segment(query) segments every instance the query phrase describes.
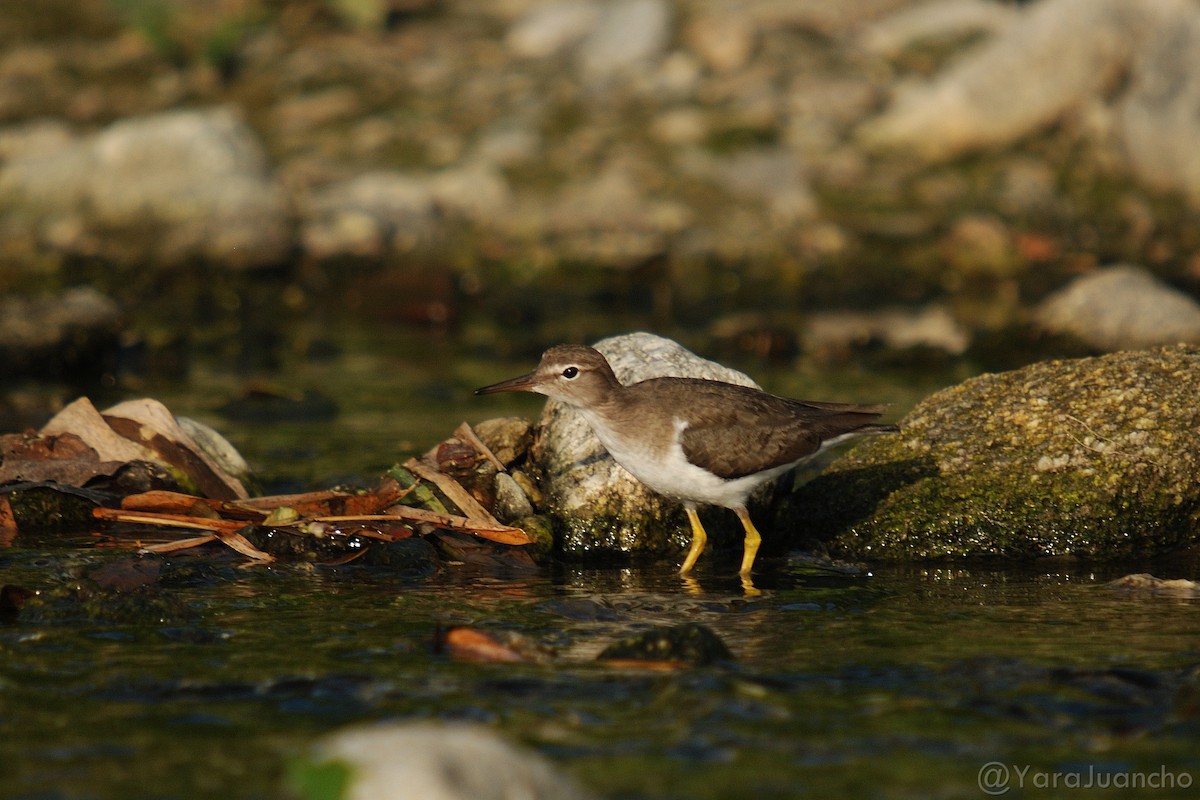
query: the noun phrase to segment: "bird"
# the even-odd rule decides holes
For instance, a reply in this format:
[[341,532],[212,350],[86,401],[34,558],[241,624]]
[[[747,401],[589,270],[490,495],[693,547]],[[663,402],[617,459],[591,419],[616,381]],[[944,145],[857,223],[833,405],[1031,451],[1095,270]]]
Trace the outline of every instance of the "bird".
[[563,344],[547,348],[533,372],[476,389],[475,395],[522,391],[537,393],[570,406],[581,415],[612,458],[641,483],[657,493],[682,503],[693,535],[679,574],[690,574],[707,543],[707,534],[697,514],[698,505],[713,505],[733,510],[745,530],[740,576],[746,577],[751,573],[762,538],[747,510],[747,499],[758,487],[836,445],[859,436],[900,432],[898,426],[873,422],[888,408],[882,404],[856,404],[795,400],[748,387],[710,379],[683,377],[656,377],[624,386],[603,354],[590,346]]

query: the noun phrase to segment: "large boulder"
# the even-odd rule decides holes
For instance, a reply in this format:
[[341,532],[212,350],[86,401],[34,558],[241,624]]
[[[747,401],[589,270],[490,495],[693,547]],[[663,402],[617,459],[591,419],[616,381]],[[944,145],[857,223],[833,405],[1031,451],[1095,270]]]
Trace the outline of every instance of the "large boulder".
[[839,555],[868,559],[920,559],[975,556],[1035,557],[1069,555],[1102,558],[1149,556],[1191,543],[1200,535],[1200,384],[1200,346],[1179,346],[1083,359],[1041,362],[1014,371],[980,376],[939,392],[919,404],[901,423],[902,436],[873,438],[853,450],[796,493],[793,523],[809,546],[826,547]]
[[236,268],[270,265],[283,261],[293,246],[286,193],[270,173],[265,154],[255,134],[228,108],[171,112],[121,120],[95,134],[77,138],[59,137],[51,147],[38,137],[30,137],[29,148],[10,153],[0,172],[0,210],[8,216],[0,237],[8,247],[32,237],[32,247],[75,256],[98,257],[119,261],[176,265],[198,260]]
[[[1195,77],[1196,42],[1200,32],[1200,11],[1188,0],[1044,0],[1027,6],[1012,23],[998,20],[990,28],[998,33],[965,53],[927,83],[901,87],[883,113],[859,127],[861,141],[872,148],[910,150],[931,161],[950,159],[974,150],[1009,146],[1032,133],[1069,117],[1080,121],[1112,91],[1125,91],[1119,119],[1131,164],[1139,175],[1162,187],[1195,192],[1197,168],[1192,154],[1196,133],[1195,106],[1199,83]],[[927,32],[928,26],[880,23],[867,40],[881,51],[900,49],[894,38],[902,31]],[[1131,74],[1128,91],[1119,83]],[[912,11],[905,11],[904,19],[913,22]]]

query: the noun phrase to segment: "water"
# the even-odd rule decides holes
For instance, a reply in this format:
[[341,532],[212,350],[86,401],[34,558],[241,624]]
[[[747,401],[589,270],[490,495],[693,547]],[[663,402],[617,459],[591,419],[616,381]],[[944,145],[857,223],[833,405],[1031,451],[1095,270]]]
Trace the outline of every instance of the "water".
[[[615,798],[982,797],[1008,787],[1008,796],[1078,797],[1087,785],[1118,785],[1107,796],[1194,797],[1200,766],[1194,745],[1200,729],[1200,607],[1195,601],[1124,594],[1104,585],[1128,571],[1194,577],[1196,563],[883,566],[852,574],[819,569],[795,559],[763,559],[755,578],[762,595],[747,598],[728,563],[703,558],[694,583],[683,583],[667,562],[598,570],[563,564],[516,575],[456,564],[429,578],[404,578],[368,568],[240,568],[223,554],[182,553],[168,561],[157,584],[139,589],[79,591],[98,566],[129,554],[94,548],[83,533],[65,544],[28,537],[0,553],[0,582],[44,591],[43,601],[0,627],[0,797],[286,797],[285,765],[318,738],[353,722],[434,718],[479,721],[543,753],[601,796]],[[320,388],[344,408],[337,420],[275,425],[229,423],[215,412],[238,384],[215,370],[188,387],[147,387],[171,407],[215,423],[270,479],[308,486],[346,475],[367,477],[437,441],[462,420],[540,408],[536,398],[509,398],[477,408],[467,390],[528,368],[461,356],[448,347],[394,340],[367,355],[299,365],[288,373],[293,388]],[[603,666],[594,658],[607,644],[648,627],[687,621],[711,626],[736,656],[733,663],[663,672]],[[436,630],[449,624],[522,634],[555,652],[549,663],[463,664],[434,648]],[[875,385],[792,385],[793,376],[767,374],[763,382],[780,392],[833,399],[896,399],[918,391],[875,377]]]
[[[1200,777],[1196,752],[1200,609],[1195,602],[1125,596],[1102,585],[1109,576],[1085,570],[891,569],[849,577],[781,561],[765,564],[761,597],[745,598],[733,577],[700,570],[700,593],[688,593],[669,567],[597,570],[556,568],[521,577],[491,575],[460,565],[429,579],[407,581],[366,569],[255,569],[229,578],[155,588],[180,600],[186,613],[161,619],[122,620],[116,595],[91,619],[65,601],[0,630],[0,686],[6,735],[0,742],[5,797],[280,797],[286,760],[324,733],[355,721],[431,718],[481,721],[541,750],[603,796],[641,798],[848,796],[980,796],[976,773],[991,761],[1050,775],[1080,768],[1147,772],[1161,768]],[[593,659],[602,646],[647,626],[701,621],[719,634],[736,656],[733,664],[663,672],[604,667]],[[453,624],[520,633],[555,651],[547,664],[461,664],[432,647],[436,628]],[[0,563],[4,581],[46,587],[50,576],[77,575],[103,556],[8,550]]]

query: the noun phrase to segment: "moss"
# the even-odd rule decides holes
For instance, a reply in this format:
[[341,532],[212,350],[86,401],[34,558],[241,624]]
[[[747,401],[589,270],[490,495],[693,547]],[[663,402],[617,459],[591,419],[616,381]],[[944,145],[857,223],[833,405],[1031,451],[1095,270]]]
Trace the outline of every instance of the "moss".
[[807,508],[807,529],[800,532],[802,542],[856,558],[913,559],[977,556],[1031,557],[1068,555],[1098,558],[1134,557],[1164,552],[1193,542],[1200,531],[1200,489],[1193,478],[1200,468],[1200,413],[1193,399],[1200,394],[1200,348],[1182,347],[1069,361],[1047,361],[1007,373],[982,376],[942,391],[923,402],[901,424],[904,434],[867,442],[801,489],[794,500],[793,520]]

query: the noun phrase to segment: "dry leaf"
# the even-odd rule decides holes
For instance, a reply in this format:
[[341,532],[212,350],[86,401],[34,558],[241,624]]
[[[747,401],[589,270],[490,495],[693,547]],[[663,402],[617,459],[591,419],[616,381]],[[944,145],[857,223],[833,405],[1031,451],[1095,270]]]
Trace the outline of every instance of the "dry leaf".
[[248,493],[240,480],[228,474],[199,447],[188,433],[182,429],[168,409],[160,402],[150,399],[142,399],[123,402],[106,410],[102,416],[112,430],[132,441],[151,449],[160,460],[180,470],[191,478],[207,497],[227,500],[248,498]]

